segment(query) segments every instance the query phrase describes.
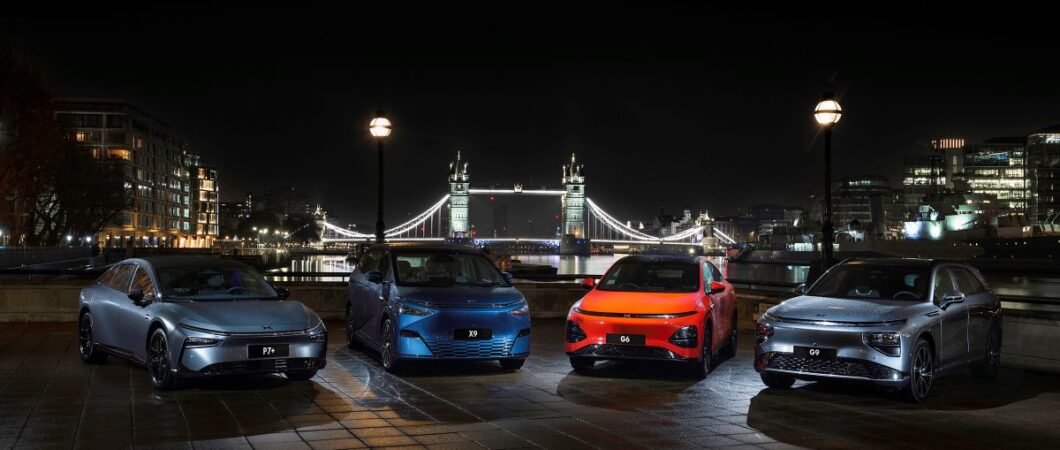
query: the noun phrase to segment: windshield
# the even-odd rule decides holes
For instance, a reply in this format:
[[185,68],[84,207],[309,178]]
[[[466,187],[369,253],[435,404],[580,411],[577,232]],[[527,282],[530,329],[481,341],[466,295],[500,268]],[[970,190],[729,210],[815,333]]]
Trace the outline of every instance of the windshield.
[[930,274],[927,268],[892,265],[846,264],[829,271],[818,280],[806,295],[836,298],[865,299],[887,299],[917,301],[927,299]]
[[695,292],[699,289],[700,283],[699,268],[697,264],[689,262],[667,261],[620,261],[611,268],[597,288],[606,291],[649,292]]
[[402,286],[442,286],[463,285],[486,286],[506,286],[507,284],[500,271],[484,256],[478,254],[455,252],[446,249],[394,252],[395,283]]
[[279,298],[275,290],[256,272],[248,267],[223,267],[197,266],[181,267],[165,267],[157,269],[158,278],[161,289],[167,297],[181,299],[206,300],[221,300]]

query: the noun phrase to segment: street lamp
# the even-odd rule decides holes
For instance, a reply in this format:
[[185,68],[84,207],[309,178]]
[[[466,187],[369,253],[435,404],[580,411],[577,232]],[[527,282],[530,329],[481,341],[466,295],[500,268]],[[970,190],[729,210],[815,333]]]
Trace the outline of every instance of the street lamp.
[[384,140],[390,135],[392,125],[390,120],[385,117],[384,111],[380,109],[370,123],[370,131],[372,135],[376,140],[378,144],[378,193],[376,235],[376,243],[383,243],[385,233],[383,215],[383,200],[384,196],[383,191],[384,187],[383,178],[384,173],[383,168],[383,160]]
[[822,95],[821,100],[816,106],[814,112],[815,120],[824,130],[825,154],[824,201],[822,227],[822,253],[826,267],[831,267],[833,259],[834,228],[832,222],[832,212],[831,189],[832,182],[831,167],[831,143],[832,129],[839,121],[842,116],[842,109],[830,90],[826,90]]

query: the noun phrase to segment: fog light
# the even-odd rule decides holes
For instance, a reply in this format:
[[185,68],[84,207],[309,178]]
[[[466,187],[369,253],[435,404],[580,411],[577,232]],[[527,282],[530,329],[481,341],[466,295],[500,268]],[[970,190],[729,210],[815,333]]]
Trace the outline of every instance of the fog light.
[[679,329],[670,337],[669,342],[680,347],[691,348],[695,347],[698,343],[698,335],[696,326],[690,325],[691,326],[686,326]]

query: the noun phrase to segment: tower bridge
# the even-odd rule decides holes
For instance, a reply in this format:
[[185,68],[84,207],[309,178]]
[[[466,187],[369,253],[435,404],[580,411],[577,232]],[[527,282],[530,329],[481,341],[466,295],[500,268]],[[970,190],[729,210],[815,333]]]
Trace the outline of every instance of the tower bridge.
[[[450,163],[448,176],[449,192],[423,212],[400,224],[385,231],[387,241],[426,241],[467,240],[482,244],[497,242],[526,242],[558,247],[561,254],[590,254],[592,244],[622,244],[652,246],[679,246],[702,247],[706,250],[716,250],[722,246],[734,243],[733,239],[713,227],[713,222],[705,213],[695,219],[684,229],[662,236],[654,236],[643,232],[613,217],[586,195],[586,178],[583,166],[572,153],[569,163],[562,165],[561,188],[526,188],[520,184],[515,184],[510,188],[476,188],[471,186],[467,162],[458,151],[456,160]],[[470,218],[470,197],[473,195],[553,196],[561,199],[561,226],[558,235],[542,237],[484,238],[474,236]],[[373,239],[373,235],[343,228],[323,220],[321,224],[324,243],[347,242],[363,242]]]

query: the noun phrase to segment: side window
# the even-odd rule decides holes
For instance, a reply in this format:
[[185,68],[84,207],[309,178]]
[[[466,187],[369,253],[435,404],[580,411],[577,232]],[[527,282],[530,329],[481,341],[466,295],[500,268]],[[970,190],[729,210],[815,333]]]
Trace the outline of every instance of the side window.
[[707,263],[710,267],[715,281],[723,281],[724,279],[719,269],[712,263]]
[[141,267],[137,269],[132,285],[132,289],[138,288],[142,289],[145,298],[148,297],[154,296],[156,291],[147,271]]
[[950,271],[945,268],[937,269],[933,287],[933,298],[935,303],[938,304],[940,300],[945,293],[953,290],[953,283],[951,280]]
[[134,266],[130,264],[124,264],[115,268],[115,272],[109,279],[107,285],[123,293],[128,292],[129,285],[133,274]]
[[382,275],[383,280],[388,280],[391,269],[391,262],[389,253],[380,252],[381,254],[379,258],[378,269]]
[[972,295],[980,293],[984,290],[974,275],[967,270],[962,268],[953,268],[950,271],[956,282],[958,290],[965,295]]
[[704,261],[702,270],[703,282],[704,289],[709,291],[711,282],[716,281],[712,268],[711,264]]

